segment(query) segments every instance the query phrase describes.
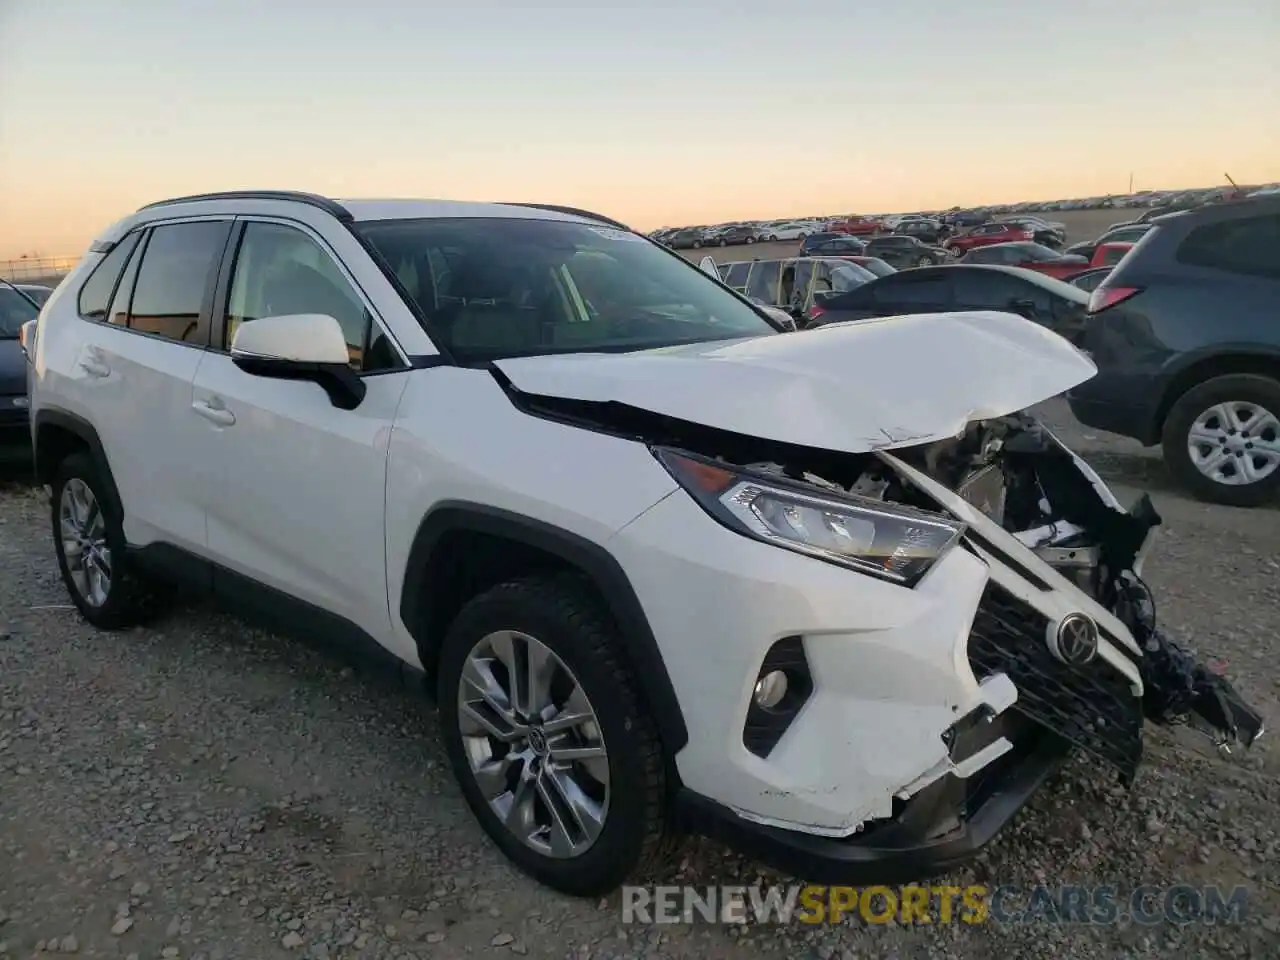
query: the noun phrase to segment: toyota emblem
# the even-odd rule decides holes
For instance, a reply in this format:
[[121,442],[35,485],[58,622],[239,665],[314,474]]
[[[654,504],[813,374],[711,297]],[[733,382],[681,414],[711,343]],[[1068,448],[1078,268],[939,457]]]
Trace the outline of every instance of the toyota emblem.
[[1074,667],[1084,666],[1094,659],[1098,650],[1099,633],[1097,625],[1092,618],[1083,613],[1075,612],[1067,615],[1059,623],[1053,637],[1052,645],[1054,654],[1063,662]]

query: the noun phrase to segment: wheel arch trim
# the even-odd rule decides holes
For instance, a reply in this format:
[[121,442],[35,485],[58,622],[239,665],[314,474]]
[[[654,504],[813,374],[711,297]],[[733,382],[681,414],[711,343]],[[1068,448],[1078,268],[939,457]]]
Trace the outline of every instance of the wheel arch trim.
[[428,636],[424,627],[430,616],[430,598],[422,588],[435,548],[447,533],[465,531],[511,540],[554,556],[577,570],[596,589],[623,636],[627,654],[666,750],[672,758],[688,742],[688,732],[681,707],[652,628],[631,582],[614,556],[598,543],[554,525],[496,507],[460,500],[438,502],[422,520],[411,544],[402,584],[398,616],[419,646],[425,668],[434,660],[441,638]]
[[109,489],[110,494],[116,504],[122,504],[105,449],[96,429],[88,420],[59,408],[41,407],[33,417],[32,444],[35,474],[38,483],[51,483],[56,463],[50,462],[47,451],[42,454],[40,438],[44,427],[55,427],[68,432],[83,441]]
[[1160,400],[1155,412],[1152,434],[1158,438],[1172,409],[1185,394],[1208,380],[1219,376],[1240,375],[1270,375],[1280,379],[1280,347],[1258,344],[1228,343],[1186,353],[1178,357],[1176,364],[1165,368],[1161,375]]

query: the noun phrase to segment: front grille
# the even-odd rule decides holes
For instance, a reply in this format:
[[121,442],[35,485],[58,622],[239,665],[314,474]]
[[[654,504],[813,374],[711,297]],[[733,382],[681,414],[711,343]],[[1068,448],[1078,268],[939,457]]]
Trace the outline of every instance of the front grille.
[[1133,694],[1129,680],[1100,658],[1080,668],[1067,666],[1051,654],[1047,642],[1048,618],[993,582],[987,586],[971,629],[968,654],[971,667],[979,679],[1002,672],[1015,684],[1019,696],[1012,709],[1090,753],[1116,766],[1127,781],[1133,778],[1142,753],[1142,717],[1140,700]]

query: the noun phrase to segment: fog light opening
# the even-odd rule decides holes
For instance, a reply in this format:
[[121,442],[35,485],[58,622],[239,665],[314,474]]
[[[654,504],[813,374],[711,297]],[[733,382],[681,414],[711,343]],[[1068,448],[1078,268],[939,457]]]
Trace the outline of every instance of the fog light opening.
[[770,710],[776,709],[783,701],[788,691],[788,679],[786,673],[781,670],[773,670],[760,677],[754,686],[754,700],[757,706],[763,709]]

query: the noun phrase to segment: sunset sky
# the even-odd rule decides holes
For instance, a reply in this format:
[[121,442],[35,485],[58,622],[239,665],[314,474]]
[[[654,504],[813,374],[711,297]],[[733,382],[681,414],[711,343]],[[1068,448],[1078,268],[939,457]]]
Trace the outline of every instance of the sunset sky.
[[76,255],[109,222],[146,202],[172,195],[242,187],[294,188],[340,196],[410,196],[559,202],[592,208],[642,228],[745,218],[898,210],[1122,192],[1133,174],[1136,188],[1168,188],[1280,179],[1280,5],[1274,0],[1224,0],[1208,5],[1174,0],[847,0],[817,4],[717,0],[580,2],[489,0],[0,0],[0,260],[25,254]]

